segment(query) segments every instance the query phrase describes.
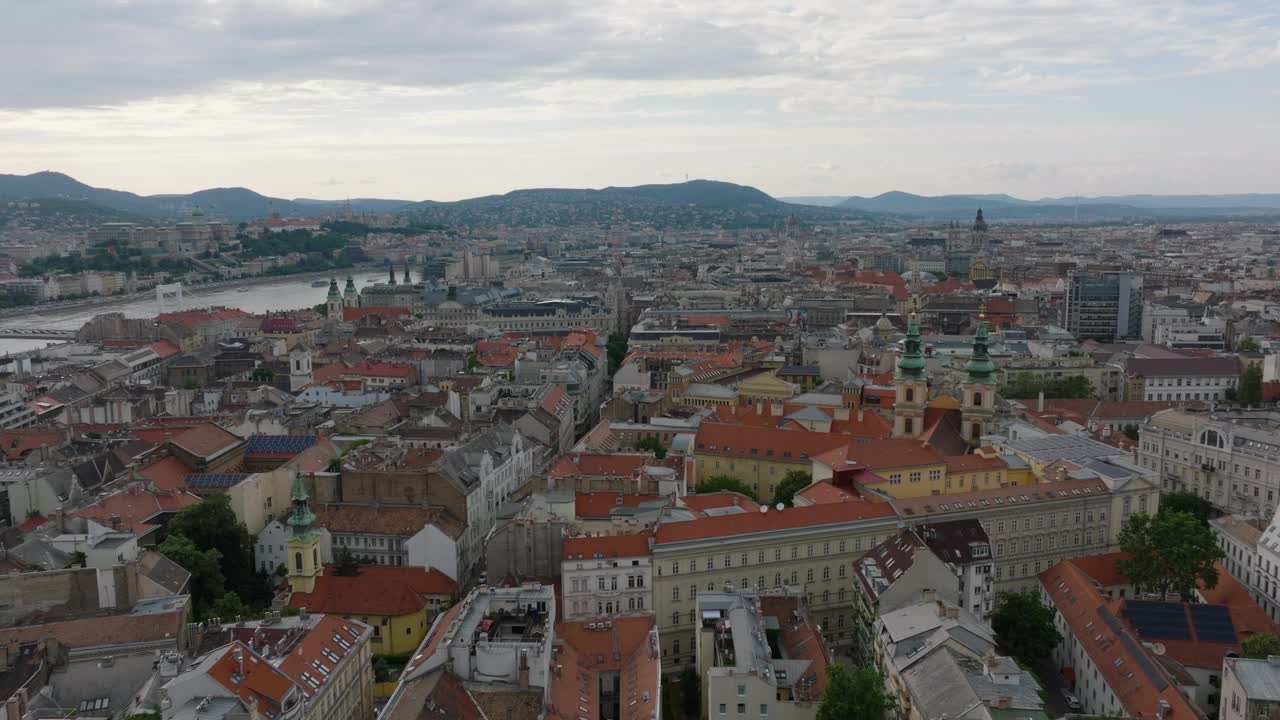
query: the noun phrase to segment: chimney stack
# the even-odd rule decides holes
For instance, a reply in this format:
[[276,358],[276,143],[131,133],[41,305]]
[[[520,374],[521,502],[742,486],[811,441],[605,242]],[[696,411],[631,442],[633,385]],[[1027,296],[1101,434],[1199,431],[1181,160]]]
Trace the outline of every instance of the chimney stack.
[[1042,390],[1038,392],[1037,407],[1037,412],[1044,413],[1044,402],[1045,398],[1044,391]]

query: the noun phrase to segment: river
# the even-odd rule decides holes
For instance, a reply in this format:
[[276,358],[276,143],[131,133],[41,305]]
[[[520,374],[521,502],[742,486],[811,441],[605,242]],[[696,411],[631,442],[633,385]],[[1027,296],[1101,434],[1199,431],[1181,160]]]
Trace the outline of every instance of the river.
[[[218,306],[238,308],[253,314],[313,307],[326,301],[328,287],[312,287],[312,283],[322,278],[313,274],[303,277],[280,277],[233,287],[184,289],[183,308],[190,309]],[[33,309],[29,312],[0,319],[0,327],[14,328],[23,327],[76,330],[95,315],[111,312],[122,312],[129,317],[149,318],[158,314],[156,301],[153,294],[149,299],[135,298],[123,301],[106,298],[97,303],[70,308]],[[47,347],[57,341],[24,338],[16,339],[0,339],[0,355],[10,354]],[[387,271],[364,271],[354,273],[356,287],[362,289],[371,282],[387,281]],[[345,275],[339,278],[340,287],[345,286]]]

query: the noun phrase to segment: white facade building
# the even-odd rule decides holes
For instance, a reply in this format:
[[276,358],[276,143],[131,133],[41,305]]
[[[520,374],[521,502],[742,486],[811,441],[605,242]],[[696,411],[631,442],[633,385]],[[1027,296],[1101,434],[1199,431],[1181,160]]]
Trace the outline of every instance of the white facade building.
[[1137,454],[1138,465],[1159,474],[1162,488],[1167,491],[1180,490],[1196,493],[1223,510],[1253,517],[1270,517],[1275,510],[1280,493],[1280,434],[1266,428],[1277,418],[1261,413],[1213,414],[1165,410],[1153,414],[1141,428]]
[[562,612],[566,620],[636,613],[652,614],[653,610],[652,555],[651,536],[647,534],[566,538],[562,545]]

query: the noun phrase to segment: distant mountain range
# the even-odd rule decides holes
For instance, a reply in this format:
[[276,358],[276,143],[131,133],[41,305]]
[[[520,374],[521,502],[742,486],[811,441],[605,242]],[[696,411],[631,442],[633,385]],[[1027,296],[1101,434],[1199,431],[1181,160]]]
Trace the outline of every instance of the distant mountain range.
[[209,217],[235,222],[270,216],[316,217],[336,214],[348,206],[355,212],[406,212],[423,222],[447,225],[567,225],[590,221],[606,223],[644,223],[662,227],[705,225],[723,227],[764,227],[784,221],[790,213],[812,220],[868,217],[867,213],[851,208],[828,209],[784,203],[753,187],[707,180],[601,189],[528,189],[452,202],[444,202],[365,198],[342,201],[272,198],[242,187],[209,189],[187,194],[143,195],[89,186],[61,173],[44,171],[28,175],[0,175],[0,200],[55,198],[166,222],[188,218],[197,209]]
[[1268,216],[1280,215],[1280,194],[1176,195],[1139,195],[1043,198],[1038,200],[1026,200],[1003,194],[922,196],[900,191],[891,191],[872,197],[850,197],[830,196],[781,198],[785,202],[919,218],[946,219],[970,219],[981,206],[988,219],[1042,219],[1059,220],[1077,217],[1086,220],[1154,219]]
[[1136,195],[1026,200],[1003,194],[923,196],[894,190],[874,197],[819,196],[777,199],[753,187],[709,180],[598,189],[530,188],[453,202],[363,198],[342,201],[272,198],[242,187],[209,189],[187,194],[144,195],[90,186],[62,173],[45,171],[27,175],[0,175],[0,200],[58,199],[58,222],[64,225],[80,215],[87,224],[112,216],[144,218],[154,222],[170,222],[190,217],[197,209],[209,217],[238,222],[277,214],[288,217],[317,217],[337,214],[349,206],[354,212],[408,213],[420,222],[451,226],[472,225],[562,226],[593,222],[605,225],[644,224],[659,227],[770,227],[793,215],[805,221],[970,220],[980,207],[989,220],[1108,221],[1280,217],[1280,194],[1196,195]]

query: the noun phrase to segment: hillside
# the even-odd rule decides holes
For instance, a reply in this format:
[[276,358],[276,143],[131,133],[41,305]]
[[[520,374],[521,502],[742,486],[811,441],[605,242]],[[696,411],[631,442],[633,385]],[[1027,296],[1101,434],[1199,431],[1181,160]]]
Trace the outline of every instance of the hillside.
[[835,206],[841,208],[922,218],[967,220],[981,207],[989,218],[1065,220],[1077,217],[1082,220],[1152,220],[1190,218],[1263,217],[1280,213],[1280,195],[1197,195],[1175,196],[1146,195],[1108,196],[1089,198],[1047,198],[1039,200],[1026,200],[1003,194],[923,196],[899,191],[891,191],[872,197],[852,196]]
[[148,217],[84,201],[57,197],[27,200],[0,200],[0,229],[83,230],[106,222],[125,222],[146,223],[151,221]]
[[753,187],[700,179],[683,183],[585,189],[547,188],[518,190],[501,195],[479,197],[455,202],[418,202],[371,198],[342,201],[273,198],[242,187],[214,188],[187,194],[142,195],[86,185],[60,172],[42,172],[24,176],[0,174],[0,200],[25,200],[51,198],[86,203],[154,222],[170,222],[186,218],[198,208],[209,218],[238,222],[277,213],[284,216],[316,217],[335,214],[348,205],[357,212],[410,212],[421,222],[442,225],[486,225],[561,226],[591,222],[613,225],[639,224],[660,227],[768,227],[785,221],[791,213],[809,221],[833,221],[867,216],[854,209],[827,209],[784,203]]
[[425,202],[413,206],[412,211],[420,221],[444,225],[467,225],[564,226],[591,223],[613,226],[640,225],[660,228],[699,227],[737,228],[774,226],[783,223],[792,213],[807,221],[831,221],[864,217],[865,213],[784,203],[755,188],[718,181],[695,180],[682,183],[596,189],[529,189],[447,203]]

